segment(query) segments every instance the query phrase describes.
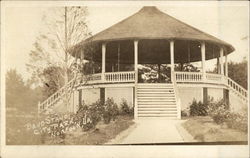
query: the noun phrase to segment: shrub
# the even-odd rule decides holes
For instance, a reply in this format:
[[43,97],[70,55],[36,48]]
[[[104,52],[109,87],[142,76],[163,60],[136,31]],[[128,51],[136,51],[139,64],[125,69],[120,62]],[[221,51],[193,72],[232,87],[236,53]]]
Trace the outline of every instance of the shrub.
[[207,116],[208,114],[208,105],[206,104],[204,104],[200,101],[198,102],[194,99],[190,106],[190,115],[193,116]]
[[118,114],[119,114],[119,110],[117,104],[114,103],[113,99],[108,98],[104,105],[102,104],[100,100],[90,105],[87,105],[83,102],[81,106],[79,106],[79,108],[76,114],[50,114],[33,123],[26,124],[26,128],[28,131],[32,131],[36,135],[40,135],[43,140],[47,136],[49,136],[57,139],[52,139],[56,141],[60,140],[58,141],[60,142],[55,142],[56,144],[64,142],[65,135],[67,131],[72,131],[78,129],[76,128],[81,128],[86,131],[95,128],[98,122],[102,120],[106,123],[108,123],[112,120],[115,120]]
[[77,114],[78,119],[80,119],[80,123],[85,131],[90,129],[95,128],[95,127],[100,120],[102,119],[102,115],[104,111],[104,106],[99,99],[98,101],[88,106],[83,104],[82,105],[78,111]]
[[181,111],[181,115],[182,117],[186,117],[190,115],[189,109],[184,109],[182,110]]
[[222,101],[218,101],[220,102],[211,102],[208,107],[208,110],[209,114],[212,118],[217,124],[221,124],[223,123],[229,118],[230,114],[226,104]]
[[104,124],[105,123],[107,124],[108,123],[112,120],[115,120],[118,114],[119,114],[119,110],[117,104],[115,103],[114,102],[112,98],[108,98],[104,105],[104,110],[105,108],[103,115]]
[[230,114],[227,120],[226,121],[227,126],[230,128],[237,129],[242,131],[246,133],[247,133],[248,129],[248,122],[247,115],[243,115],[235,113],[230,113]]
[[244,132],[247,132],[248,128],[248,120],[247,113],[241,113],[243,114],[231,112],[227,105],[222,99],[221,101],[215,102],[209,104],[209,115],[211,116],[215,123],[220,124],[226,123],[227,127],[240,130]]
[[133,115],[134,111],[134,108],[132,108],[134,107],[130,108],[126,100],[124,99],[122,99],[121,106],[121,114],[124,115]]

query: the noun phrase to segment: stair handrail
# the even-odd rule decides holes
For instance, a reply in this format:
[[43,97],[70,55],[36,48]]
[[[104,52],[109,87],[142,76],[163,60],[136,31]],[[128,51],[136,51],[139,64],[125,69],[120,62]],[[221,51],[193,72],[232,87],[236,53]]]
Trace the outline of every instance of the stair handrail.
[[43,111],[52,105],[65,94],[65,89],[70,88],[68,87],[72,87],[72,83],[76,80],[75,79],[74,77],[73,79],[71,79],[68,83],[63,86],[58,90],[54,93],[41,103],[39,101],[38,106],[38,113],[42,112],[40,111],[43,110]]
[[171,74],[175,76],[171,78],[174,80],[172,81],[175,93],[176,102],[177,106],[177,115],[178,119],[181,119],[181,98],[180,100],[178,89],[177,90],[176,76],[174,71],[173,70]]
[[[226,77],[226,81],[227,81],[226,85],[236,93],[242,97],[245,101],[247,101],[248,95],[248,91],[243,87],[236,82],[232,79],[230,77]],[[237,87],[239,88],[236,88]]]

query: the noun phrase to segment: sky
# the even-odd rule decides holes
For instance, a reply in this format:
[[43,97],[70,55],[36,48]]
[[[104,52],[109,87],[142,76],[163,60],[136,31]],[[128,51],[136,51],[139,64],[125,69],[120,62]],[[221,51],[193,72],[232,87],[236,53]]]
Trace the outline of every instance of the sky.
[[[174,3],[157,3],[157,8],[166,13],[174,17],[207,33],[217,37],[233,45],[236,50],[228,56],[228,60],[237,62],[241,61],[244,57],[248,57],[249,24],[248,15],[248,3],[241,2],[239,3],[228,2],[221,3],[217,2],[209,3],[199,2],[191,3],[178,2]],[[1,20],[4,29],[2,38],[2,47],[4,45],[3,54],[5,71],[14,68],[26,79],[30,76],[26,69],[25,63],[28,63],[28,55],[33,48],[32,44],[34,43],[36,38],[43,30],[45,26],[44,22],[42,19],[43,15],[52,16],[49,11],[54,8],[48,5],[34,6],[23,5],[19,6],[10,5],[12,6],[5,6],[3,12]],[[88,5],[89,14],[87,18],[89,24],[89,28],[93,35],[107,28],[140,10],[145,5],[151,5],[156,3],[144,4],[137,3],[132,5],[129,3],[125,5],[114,5],[107,3],[104,5],[95,3],[94,5],[90,4]],[[215,65],[215,60],[210,62],[208,65]]]

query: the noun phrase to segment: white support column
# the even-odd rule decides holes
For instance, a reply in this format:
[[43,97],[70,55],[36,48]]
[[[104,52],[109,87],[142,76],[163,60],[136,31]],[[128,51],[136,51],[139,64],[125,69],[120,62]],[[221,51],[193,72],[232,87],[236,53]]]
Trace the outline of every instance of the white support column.
[[138,41],[136,41],[138,40],[134,41],[134,64],[135,78],[135,83],[139,82],[138,81],[138,67],[137,69],[138,65]]
[[118,45],[118,55],[117,68],[118,73],[120,70],[120,42]]
[[138,42],[136,39],[134,42],[134,63],[135,79],[135,87],[134,94],[135,98],[134,103],[135,103],[134,110],[134,119],[137,120],[138,120],[138,110],[137,95],[137,91],[138,75]]
[[224,53],[222,46],[220,49],[220,72],[223,76],[224,74],[224,70],[223,57],[223,51]]
[[105,62],[106,56],[106,45],[104,42],[102,45],[102,81],[105,81],[105,68],[106,62],[105,64],[106,60]]
[[175,77],[174,74],[174,42],[172,39],[170,42],[170,56],[171,70],[171,82],[175,81],[174,80],[173,76],[174,77]]
[[217,59],[217,64],[216,62],[217,70],[218,72],[216,73],[220,74],[220,61],[218,56]]
[[205,57],[205,42],[202,42],[201,45],[201,51],[202,65],[202,73],[203,81],[207,80],[206,79],[206,72]]
[[228,67],[227,54],[225,56],[225,76],[229,77],[228,76]]

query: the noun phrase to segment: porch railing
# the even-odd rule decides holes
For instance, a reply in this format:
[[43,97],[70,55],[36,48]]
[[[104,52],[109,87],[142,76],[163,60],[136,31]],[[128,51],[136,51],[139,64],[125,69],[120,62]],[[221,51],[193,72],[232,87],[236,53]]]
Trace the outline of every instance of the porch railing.
[[176,81],[178,84],[178,82],[181,83],[196,82],[209,83],[226,85],[228,87],[242,99],[247,102],[248,95],[248,91],[244,88],[228,77],[224,76],[225,75],[218,74],[206,73],[204,79],[201,72],[174,72]]
[[89,84],[106,83],[124,82],[134,82],[135,80],[135,72],[133,71],[129,71],[125,72],[108,72],[104,73],[104,75],[101,73],[93,74],[84,76],[78,76],[78,83]]
[[102,81],[102,74],[100,73],[96,73],[98,74],[94,74],[86,76],[85,81],[86,79],[86,83],[98,83]]
[[226,80],[224,79],[226,79],[224,75],[218,74],[206,73],[206,76],[205,81],[208,83],[218,83],[225,84]]
[[104,76],[104,82],[131,82],[135,81],[135,72],[133,71],[129,72],[115,72],[105,73]]
[[[130,71],[128,72],[108,72],[104,74],[104,75],[100,73],[86,76],[84,78],[81,76],[76,76],[76,80],[75,78],[68,82],[68,83],[47,99],[41,103],[38,104],[38,111],[39,113],[47,109],[57,103],[66,93],[73,85],[78,85],[83,82],[92,84],[97,83],[105,83],[134,82],[135,80],[135,73],[134,71]],[[206,73],[204,79],[201,72],[173,72],[173,73],[175,77],[175,83],[184,83],[189,82],[193,83],[197,82],[208,83],[221,84],[225,85],[230,88],[230,90],[239,96],[243,101],[247,102],[248,98],[248,91],[244,88],[228,77],[224,76],[225,75]]]
[[247,102],[248,96],[248,91],[244,88],[228,77],[227,80],[227,84],[229,87],[231,89],[241,98],[245,101]]
[[202,81],[202,73],[198,72],[174,72],[175,76],[176,82],[198,82]]

